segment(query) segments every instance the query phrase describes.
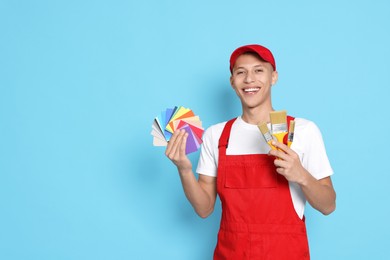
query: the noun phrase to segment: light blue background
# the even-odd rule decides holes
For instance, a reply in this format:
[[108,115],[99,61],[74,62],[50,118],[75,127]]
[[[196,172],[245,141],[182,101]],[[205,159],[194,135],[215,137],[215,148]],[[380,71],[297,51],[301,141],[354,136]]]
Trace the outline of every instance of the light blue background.
[[[190,108],[201,117],[205,127],[240,115],[240,104],[229,84],[228,58],[233,49],[244,44],[259,43],[269,47],[276,57],[280,80],[273,90],[274,109],[287,109],[291,115],[312,119],[321,129],[335,174],[333,179],[337,194],[337,210],[327,218],[308,206],[306,213],[312,259],[385,259],[388,255],[390,171],[388,165],[389,115],[390,5],[389,1],[300,1],[134,1],[73,1],[15,1],[0,0],[0,259],[211,259],[216,240],[220,214],[219,203],[212,216],[204,220],[196,216],[183,193],[175,167],[164,157],[164,149],[152,146],[151,126],[153,118],[165,108],[180,105]],[[196,166],[199,152],[190,156]]]

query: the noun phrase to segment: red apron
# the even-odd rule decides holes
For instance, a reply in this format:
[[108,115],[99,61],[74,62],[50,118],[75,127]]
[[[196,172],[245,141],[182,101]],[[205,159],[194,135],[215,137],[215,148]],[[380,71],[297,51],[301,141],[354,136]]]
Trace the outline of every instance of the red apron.
[[285,177],[277,173],[273,162],[274,158],[266,154],[234,155],[225,155],[232,125],[235,120],[234,118],[226,123],[219,141],[219,156],[217,182],[217,191],[222,203],[222,216],[217,245],[214,254],[214,259],[220,260],[225,259],[239,260],[248,259],[293,260],[310,259],[305,223],[298,216],[293,205],[288,182]]

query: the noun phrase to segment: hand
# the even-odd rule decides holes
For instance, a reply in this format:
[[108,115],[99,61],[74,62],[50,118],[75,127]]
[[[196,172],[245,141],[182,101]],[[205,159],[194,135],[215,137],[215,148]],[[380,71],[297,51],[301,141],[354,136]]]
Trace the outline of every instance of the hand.
[[180,173],[181,172],[188,171],[192,171],[192,165],[190,161],[185,153],[187,137],[188,137],[188,133],[184,130],[180,130],[176,130],[173,134],[168,144],[166,149],[165,154],[177,167]]
[[273,145],[278,149],[269,151],[269,155],[277,157],[274,161],[274,165],[277,167],[276,170],[279,174],[283,175],[288,181],[295,182],[302,185],[305,181],[309,173],[306,170],[302,165],[299,157],[297,153],[284,144],[276,141],[272,141],[272,145]]

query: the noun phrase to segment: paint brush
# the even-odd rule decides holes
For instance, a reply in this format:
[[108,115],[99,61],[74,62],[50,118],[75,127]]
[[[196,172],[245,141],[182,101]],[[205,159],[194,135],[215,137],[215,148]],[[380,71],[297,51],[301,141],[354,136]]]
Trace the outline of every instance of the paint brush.
[[274,137],[279,141],[277,142],[283,143],[283,140],[285,136],[288,132],[287,125],[287,112],[284,110],[280,111],[271,111],[270,113],[271,127],[271,132]]
[[288,135],[287,142],[288,147],[291,147],[291,145],[293,141],[294,135],[295,126],[295,122],[296,121],[292,120],[290,122]]
[[260,123],[259,122],[258,127],[262,134],[265,140],[271,148],[272,149],[276,150],[276,149],[271,143],[271,142],[273,139],[273,137],[270,132],[266,123]]

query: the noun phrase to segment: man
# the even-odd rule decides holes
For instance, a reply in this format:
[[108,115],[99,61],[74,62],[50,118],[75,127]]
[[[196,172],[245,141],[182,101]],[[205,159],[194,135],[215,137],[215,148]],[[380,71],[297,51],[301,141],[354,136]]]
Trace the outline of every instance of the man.
[[320,131],[313,122],[300,118],[295,118],[295,132],[294,141],[291,148],[275,140],[273,144],[280,150],[271,150],[256,126],[261,122],[270,122],[269,112],[273,111],[271,96],[271,90],[278,78],[274,57],[268,49],[259,45],[246,45],[235,50],[230,57],[231,85],[242,103],[242,115],[235,119],[212,126],[205,132],[197,170],[199,174],[198,181],[194,176],[191,163],[185,154],[185,148],[187,135],[186,131],[175,131],[166,149],[166,155],[177,167],[186,196],[198,215],[204,218],[213,213],[217,192],[222,202],[222,216],[217,245],[214,254],[214,259],[310,259],[303,213],[306,200],[316,209],[326,215],[334,211],[336,195],[331,181],[332,169],[328,160]]

